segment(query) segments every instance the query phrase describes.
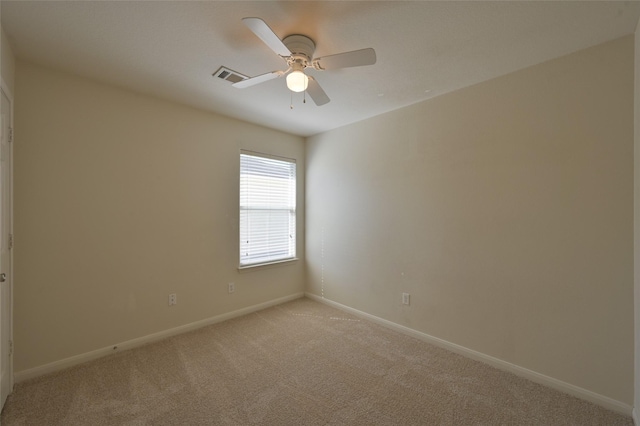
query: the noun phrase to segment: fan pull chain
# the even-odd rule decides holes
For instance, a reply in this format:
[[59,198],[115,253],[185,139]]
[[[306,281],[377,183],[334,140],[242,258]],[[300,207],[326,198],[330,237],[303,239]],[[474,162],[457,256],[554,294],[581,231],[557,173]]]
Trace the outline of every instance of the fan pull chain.
[[[294,109],[293,104],[293,93],[294,92],[290,91],[290,97],[291,95],[290,102],[290,109]],[[305,90],[303,93],[303,104],[306,104],[306,95],[307,91]]]

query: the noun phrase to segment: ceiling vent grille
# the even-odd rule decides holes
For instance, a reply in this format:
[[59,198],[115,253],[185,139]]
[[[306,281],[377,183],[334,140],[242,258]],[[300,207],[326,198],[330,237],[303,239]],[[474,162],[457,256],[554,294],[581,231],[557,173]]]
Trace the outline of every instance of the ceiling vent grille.
[[222,66],[212,75],[214,76],[227,81],[231,83],[236,83],[248,79],[248,76],[243,75],[237,72]]

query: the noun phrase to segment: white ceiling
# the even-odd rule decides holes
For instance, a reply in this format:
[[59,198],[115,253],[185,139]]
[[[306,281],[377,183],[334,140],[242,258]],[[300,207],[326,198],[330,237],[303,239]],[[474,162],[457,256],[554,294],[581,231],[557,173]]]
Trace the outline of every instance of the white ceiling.
[[[426,2],[374,1],[257,1],[201,2],[179,1],[15,1],[1,0],[2,26],[18,58],[125,88],[300,135],[308,136],[383,113],[616,38],[633,33],[640,17],[640,1],[619,2],[615,1]],[[211,75],[222,65],[250,76],[286,68],[285,63],[240,22],[242,17],[262,17],[280,38],[294,33],[307,35],[316,42],[316,57],[371,47],[377,52],[377,63],[372,66],[330,71],[311,71],[331,99],[329,104],[319,107],[309,99],[303,104],[301,94],[294,94],[291,110],[291,96],[282,77],[244,90]]]

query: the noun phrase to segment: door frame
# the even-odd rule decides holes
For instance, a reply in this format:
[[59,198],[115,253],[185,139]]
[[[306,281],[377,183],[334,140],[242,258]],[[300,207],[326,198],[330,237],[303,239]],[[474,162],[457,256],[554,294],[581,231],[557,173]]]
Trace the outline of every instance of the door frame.
[[[9,305],[9,316],[10,320],[9,333],[9,337],[10,345],[13,346],[13,317],[14,285],[13,287],[14,279],[14,259],[12,246],[10,246],[9,253],[11,272],[8,276],[10,298]],[[9,153],[10,175],[9,177],[10,205],[8,213],[10,226],[8,232],[13,236],[13,213],[14,197],[13,184],[14,176],[13,147],[14,139],[13,134],[9,144]],[[9,125],[12,130],[14,127],[14,99],[11,91],[1,76],[0,79],[0,89],[8,98],[10,105],[10,121]],[[10,394],[13,390],[14,385],[13,356],[13,347],[9,356],[9,371],[8,375]],[[5,400],[0,402],[4,405]],[[0,410],[4,407],[2,406]]]

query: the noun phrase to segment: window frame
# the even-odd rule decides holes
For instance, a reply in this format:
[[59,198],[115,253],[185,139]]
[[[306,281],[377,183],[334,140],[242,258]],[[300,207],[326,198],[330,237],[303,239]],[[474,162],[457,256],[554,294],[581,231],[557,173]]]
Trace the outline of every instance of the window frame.
[[[238,269],[241,270],[254,268],[297,261],[297,197],[298,182],[297,175],[297,159],[259,152],[241,149],[239,159],[239,209],[238,218],[239,222],[238,231]],[[245,229],[246,221],[250,219],[246,215],[243,219],[243,212],[249,212],[252,210],[265,210],[264,206],[257,208],[247,204],[243,197],[247,194],[243,192],[243,187],[246,183],[243,179],[243,173],[245,169],[243,165],[243,156],[259,158],[276,161],[293,165],[292,174],[290,169],[289,171],[288,187],[287,192],[289,199],[286,208],[279,207],[271,207],[266,210],[283,213],[287,211],[287,235],[294,240],[288,243],[288,249],[286,254],[280,257],[267,253],[262,256],[253,255],[254,258],[263,258],[263,260],[245,260],[243,264],[243,251],[247,248],[243,243],[244,237],[246,232],[251,232]],[[274,171],[272,178],[280,178],[284,175],[279,175]],[[272,247],[269,243],[264,247]],[[268,213],[270,221],[271,216]],[[278,201],[282,201],[281,197]]]

